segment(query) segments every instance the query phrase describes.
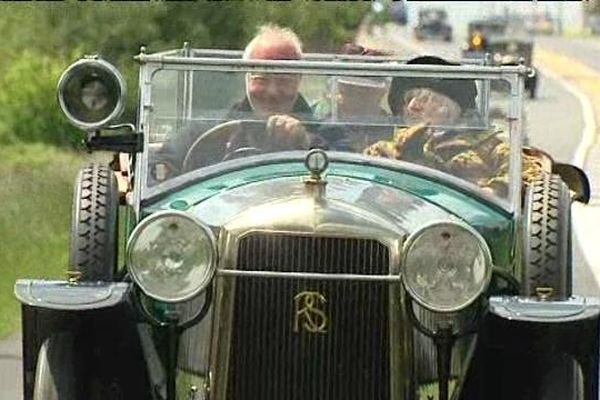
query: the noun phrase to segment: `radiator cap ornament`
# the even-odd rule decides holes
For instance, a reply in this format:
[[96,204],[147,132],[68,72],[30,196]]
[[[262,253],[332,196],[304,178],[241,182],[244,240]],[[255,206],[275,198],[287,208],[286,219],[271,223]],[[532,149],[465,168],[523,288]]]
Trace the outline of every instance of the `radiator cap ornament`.
[[329,164],[329,160],[327,154],[321,149],[313,149],[308,152],[305,159],[305,165],[311,174],[310,179],[314,181],[322,181],[322,175],[326,170]]

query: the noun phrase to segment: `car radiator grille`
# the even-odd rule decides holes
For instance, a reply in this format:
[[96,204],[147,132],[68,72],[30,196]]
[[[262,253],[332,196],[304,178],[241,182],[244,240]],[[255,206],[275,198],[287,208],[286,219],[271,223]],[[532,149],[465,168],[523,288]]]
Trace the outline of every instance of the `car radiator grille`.
[[[389,283],[337,280],[315,280],[291,278],[236,277],[231,342],[228,365],[227,398],[231,400],[310,400],[375,400],[389,399],[390,388],[388,311],[389,305]],[[370,275],[387,275],[389,268],[389,251],[385,246],[375,240],[318,237],[260,233],[245,237],[240,242],[236,269],[287,272],[335,273]]]

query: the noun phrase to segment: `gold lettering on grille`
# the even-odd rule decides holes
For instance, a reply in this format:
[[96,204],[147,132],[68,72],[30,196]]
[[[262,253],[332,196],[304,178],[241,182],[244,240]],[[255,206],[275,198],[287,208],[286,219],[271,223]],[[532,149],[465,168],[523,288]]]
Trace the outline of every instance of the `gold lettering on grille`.
[[323,334],[327,333],[328,319],[327,315],[322,308],[326,303],[326,299],[321,293],[312,291],[304,291],[299,293],[294,297],[295,305],[295,309],[294,332],[299,332],[301,328],[310,333],[319,333]]

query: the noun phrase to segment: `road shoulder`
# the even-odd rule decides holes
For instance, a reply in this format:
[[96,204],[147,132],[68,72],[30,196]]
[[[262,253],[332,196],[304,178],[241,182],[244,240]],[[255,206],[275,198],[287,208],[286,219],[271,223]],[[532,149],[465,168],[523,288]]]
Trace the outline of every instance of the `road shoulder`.
[[577,203],[572,207],[573,217],[573,225],[575,233],[582,246],[583,253],[592,269],[596,282],[600,284],[600,249],[597,245],[597,239],[600,235],[600,130],[598,123],[600,119],[600,73],[582,63],[571,58],[543,48],[538,48],[535,57],[535,63],[545,74],[550,76],[578,98],[584,111],[585,126],[583,140],[572,162],[585,170],[590,180],[592,192],[592,197],[588,205]]

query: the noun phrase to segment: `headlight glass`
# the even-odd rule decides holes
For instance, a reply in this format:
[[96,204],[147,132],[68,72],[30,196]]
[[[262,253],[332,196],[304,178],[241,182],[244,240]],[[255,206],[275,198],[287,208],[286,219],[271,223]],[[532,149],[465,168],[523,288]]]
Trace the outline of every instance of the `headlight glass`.
[[205,289],[210,282],[214,273],[216,261],[216,247],[214,237],[210,229],[194,218],[183,212],[167,211],[154,214],[139,224],[133,232],[128,245],[128,260],[129,270],[134,280],[140,287],[145,294],[159,301],[172,302],[180,302],[190,299]]
[[407,290],[416,301],[424,307],[434,311],[443,312],[453,312],[464,308],[477,299],[487,286],[491,277],[491,258],[489,250],[483,238],[474,230],[467,226],[452,222],[439,222],[427,226],[414,233],[407,241],[404,248],[402,268],[402,279]]
[[58,97],[61,108],[69,120],[78,127],[88,130],[100,129],[115,119],[122,113],[125,103],[126,83],[117,69],[105,60],[94,58],[85,58],[74,63],[62,74],[58,86]]

